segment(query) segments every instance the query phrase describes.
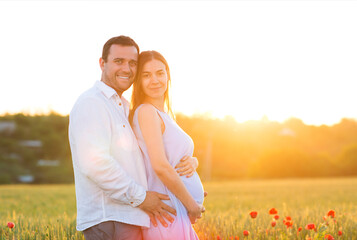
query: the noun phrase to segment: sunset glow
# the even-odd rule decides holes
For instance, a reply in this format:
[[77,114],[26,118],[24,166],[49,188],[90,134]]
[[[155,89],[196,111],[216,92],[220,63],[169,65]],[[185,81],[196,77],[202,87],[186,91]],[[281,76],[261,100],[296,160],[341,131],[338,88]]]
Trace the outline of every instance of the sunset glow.
[[[188,115],[205,114],[212,117],[223,118],[228,115],[240,122],[265,118],[281,122],[291,117],[301,118],[306,124],[316,125],[337,123],[343,118],[357,118],[356,108],[357,70],[357,32],[353,30],[357,21],[357,2],[349,1],[163,1],[117,1],[67,1],[63,2],[25,1],[0,1],[0,21],[7,24],[2,27],[3,36],[0,40],[1,61],[0,82],[0,114],[21,112],[30,113],[46,113],[52,110],[67,116],[79,95],[100,79],[99,59],[103,44],[111,37],[123,34],[132,37],[139,45],[142,50],[156,50],[164,55],[170,66],[172,81],[172,96],[174,111]],[[131,89],[124,94],[129,99]]]

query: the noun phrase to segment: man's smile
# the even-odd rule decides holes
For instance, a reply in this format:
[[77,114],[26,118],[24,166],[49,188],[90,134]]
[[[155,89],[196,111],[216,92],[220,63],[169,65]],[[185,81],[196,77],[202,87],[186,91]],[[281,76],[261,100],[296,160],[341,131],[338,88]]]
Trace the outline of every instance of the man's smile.
[[117,75],[118,78],[119,76],[119,78],[128,80],[130,77],[128,76],[123,76]]

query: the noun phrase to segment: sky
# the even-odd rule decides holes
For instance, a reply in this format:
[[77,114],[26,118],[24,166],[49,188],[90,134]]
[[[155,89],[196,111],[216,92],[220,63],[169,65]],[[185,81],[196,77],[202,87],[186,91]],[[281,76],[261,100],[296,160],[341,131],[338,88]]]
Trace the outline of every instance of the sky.
[[[266,118],[270,120],[282,122],[292,117],[298,118],[311,125],[332,124],[338,123],[343,118],[357,118],[357,70],[357,1],[203,1],[80,1],[0,1],[1,36],[0,41],[0,114],[21,112],[33,114],[54,111],[64,115],[68,114],[79,95],[100,79],[99,59],[104,44],[109,38],[120,35],[131,36],[139,45],[141,50],[155,50],[163,54],[170,66],[172,85],[171,92],[174,111],[188,115],[203,114],[217,118],[232,116],[239,122]],[[131,88],[123,95],[130,100]]]

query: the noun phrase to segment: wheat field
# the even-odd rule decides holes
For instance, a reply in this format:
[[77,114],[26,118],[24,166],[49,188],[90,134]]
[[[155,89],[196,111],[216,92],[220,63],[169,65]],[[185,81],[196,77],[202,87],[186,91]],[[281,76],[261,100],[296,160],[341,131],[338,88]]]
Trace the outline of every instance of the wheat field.
[[[318,239],[357,239],[357,178],[331,178],[327,179],[297,179],[275,180],[219,181],[203,182],[208,195],[205,200],[206,213],[194,227],[200,239]],[[75,230],[76,212],[74,185],[2,185],[0,189],[0,240],[11,239],[84,239],[82,233]],[[16,225],[11,229],[7,226],[7,222],[12,222]],[[315,228],[311,230],[306,229],[308,224],[314,224]],[[278,212],[272,215],[268,213],[273,207]],[[257,212],[254,219],[250,214],[251,212]],[[327,216],[330,209],[335,214]],[[273,219],[278,214],[279,219]],[[274,220],[276,225],[272,226]]]

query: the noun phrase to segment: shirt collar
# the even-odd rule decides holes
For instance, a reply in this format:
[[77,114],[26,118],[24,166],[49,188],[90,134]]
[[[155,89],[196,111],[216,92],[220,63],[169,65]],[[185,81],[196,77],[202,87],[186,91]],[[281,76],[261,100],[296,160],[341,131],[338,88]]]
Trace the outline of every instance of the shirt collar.
[[97,81],[95,84],[95,85],[108,99],[112,97],[112,96],[117,94],[115,90],[101,81]]

